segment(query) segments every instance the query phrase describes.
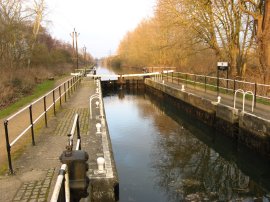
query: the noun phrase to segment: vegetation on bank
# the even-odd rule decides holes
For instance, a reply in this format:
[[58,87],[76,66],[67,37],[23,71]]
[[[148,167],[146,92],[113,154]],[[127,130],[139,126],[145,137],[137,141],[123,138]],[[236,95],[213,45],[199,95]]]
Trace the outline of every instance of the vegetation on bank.
[[53,89],[54,85],[54,80],[47,80],[39,84],[33,89],[33,93],[31,95],[24,97],[20,99],[16,102],[12,104],[6,108],[0,111],[0,119],[6,117],[15,112],[20,108],[26,105],[35,99],[39,98],[41,96],[50,90]]
[[265,0],[239,0],[235,1],[221,0],[202,0],[198,1],[190,0],[176,0],[172,1],[164,0],[157,0],[154,16],[141,22],[134,31],[129,32],[122,40],[118,48],[117,56],[108,57],[106,62],[112,65],[141,67],[148,66],[176,66],[180,71],[206,74],[210,74],[216,72],[216,65],[217,61],[228,61],[230,64],[230,77],[256,81],[262,83],[269,83],[270,67],[270,2]]
[[[57,40],[50,35],[47,30],[42,24],[46,10],[45,0],[5,0],[0,2],[0,72],[1,77],[0,82],[0,110],[1,110],[20,99],[32,93],[36,86],[44,82],[47,83],[49,78],[60,76],[74,71],[75,65],[75,53],[74,49],[70,44]],[[92,56],[80,50],[78,56],[80,65],[90,64],[94,62]]]

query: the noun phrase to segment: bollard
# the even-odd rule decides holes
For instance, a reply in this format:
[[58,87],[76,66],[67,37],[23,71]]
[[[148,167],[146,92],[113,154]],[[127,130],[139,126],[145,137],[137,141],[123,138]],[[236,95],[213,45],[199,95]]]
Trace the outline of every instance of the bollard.
[[162,81],[163,85],[165,83],[163,79]]
[[71,151],[69,150],[65,150],[61,155],[59,159],[63,164],[67,164],[68,168],[69,181],[69,185],[71,197],[71,201],[80,201],[81,198],[84,198],[88,196],[89,177],[88,178],[87,172],[89,168],[87,161],[88,161],[89,157],[87,152],[80,150]]
[[99,93],[99,88],[96,88],[96,93]]
[[96,103],[96,108],[99,108],[99,101],[96,101],[95,105]]
[[217,99],[217,103],[220,103],[221,100],[221,96],[218,96]]
[[183,84],[181,87],[181,91],[185,91],[185,86]]
[[105,159],[102,157],[99,157],[97,158],[98,170],[99,173],[104,173],[105,171],[104,166],[105,168]]
[[98,123],[96,125],[97,132],[95,133],[101,133],[101,125],[102,124]]

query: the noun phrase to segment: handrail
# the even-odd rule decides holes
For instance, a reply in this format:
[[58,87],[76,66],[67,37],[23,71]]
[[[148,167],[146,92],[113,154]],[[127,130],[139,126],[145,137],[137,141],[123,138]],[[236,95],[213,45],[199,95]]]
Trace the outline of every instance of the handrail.
[[100,97],[98,93],[95,93],[97,94],[93,94],[91,97],[90,95],[89,102],[90,107],[89,105],[90,115],[90,119],[92,119],[92,100],[96,98],[99,99],[99,97]]
[[[32,145],[35,145],[34,125],[43,117],[44,117],[46,128],[47,126],[47,113],[53,106],[54,115],[56,115],[56,107],[55,107],[58,101],[59,101],[61,107],[62,103],[62,96],[66,102],[67,93],[70,97],[70,93],[75,90],[77,86],[81,80],[81,77],[76,76],[67,80],[55,88],[26,106],[7,118],[4,122],[5,135],[6,143],[6,147],[8,160],[9,168],[10,173],[13,174],[13,171],[11,157],[11,149],[17,141],[31,129],[32,143]],[[15,139],[10,141],[9,132],[10,134],[9,127],[9,122],[17,116],[28,109],[29,109],[29,111],[30,125],[25,126],[25,127],[22,132],[18,134],[15,138]],[[36,118],[33,117],[33,112],[32,107],[36,104],[43,99],[43,105],[44,109],[40,114],[36,114]],[[51,95],[52,97],[52,103],[48,108],[46,98]],[[55,96],[56,92],[58,94],[56,99],[55,100]],[[60,90],[62,89],[63,91]]]
[[150,73],[134,74],[127,74],[117,75],[101,74],[97,75],[87,74],[87,77],[99,77],[97,78],[102,77],[135,77],[146,76],[150,76],[160,74],[159,72],[152,72],[154,73]]
[[64,184],[65,200],[63,201],[70,202],[70,196],[69,181],[68,168],[66,164],[62,164],[60,169],[59,172],[55,186],[53,192],[50,202],[56,202],[58,201],[61,189],[61,187],[63,191],[63,181],[64,179]]
[[[179,85],[179,81],[184,82],[187,84],[185,85],[191,84],[189,85],[194,85],[194,89],[197,85],[195,84],[204,85],[205,92],[206,90],[207,92],[207,87],[213,87],[217,88],[217,85],[214,80],[220,79],[218,80],[224,84],[220,86],[219,85],[219,89],[222,89],[227,91],[227,93],[230,91],[234,92],[238,89],[242,87],[244,90],[253,92],[254,96],[254,106],[256,106],[256,102],[257,100],[256,98],[266,99],[266,100],[270,101],[269,90],[270,92],[270,84],[260,84],[255,82],[241,81],[243,80],[224,78],[221,77],[219,78],[211,76],[196,74],[180,72],[175,72],[171,74],[162,74],[163,78],[165,77],[167,81],[174,83],[176,80]],[[168,79],[168,78],[172,78],[173,79]]]
[[81,139],[80,132],[79,121],[79,117],[78,113],[76,113],[74,119],[73,124],[71,130],[71,131],[68,135],[68,144],[67,148],[70,150],[74,149],[73,148],[73,142],[75,131],[76,129],[77,133],[77,137],[76,150],[80,150],[81,148]]
[[247,92],[243,91],[245,90],[239,89],[235,92],[234,97],[234,108],[235,110],[236,100],[236,96],[238,92],[239,94],[239,92],[243,94],[242,105],[242,111],[245,112],[245,96],[248,94],[252,95],[252,113],[254,109],[254,96],[253,92],[249,91],[245,91]]
[[[248,94],[252,95],[252,113],[254,109],[254,96],[253,92],[249,91],[246,91],[244,94],[243,102],[245,102],[245,96]],[[243,103],[243,113],[244,111],[244,106],[245,106]]]
[[[199,76],[209,78],[217,79],[217,77],[210,76],[204,75],[196,74],[181,72],[174,72],[177,73],[184,74],[184,75]],[[224,80],[235,81],[241,83],[252,84],[253,86],[254,82],[250,82],[234,79],[220,78],[218,79]],[[257,85],[261,85],[265,86],[270,87],[270,85],[266,84],[259,84]]]
[[242,101],[243,105],[243,109],[244,107],[244,92],[245,94],[244,90],[240,89],[239,89],[235,91],[234,98],[234,110],[236,106],[236,97],[237,93],[242,93],[243,95],[243,103]]

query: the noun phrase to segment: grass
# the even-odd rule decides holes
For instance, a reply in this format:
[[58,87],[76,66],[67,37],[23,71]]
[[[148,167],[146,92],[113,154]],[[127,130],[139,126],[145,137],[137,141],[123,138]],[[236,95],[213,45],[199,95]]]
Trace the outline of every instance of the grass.
[[13,104],[2,110],[1,109],[0,115],[0,119],[1,119],[10,115],[13,113],[15,113],[20,108],[28,104],[35,99],[38,98],[43,95],[50,90],[53,89],[55,81],[51,80],[47,80],[42,83],[37,85],[33,91],[34,92],[30,95],[21,99]]

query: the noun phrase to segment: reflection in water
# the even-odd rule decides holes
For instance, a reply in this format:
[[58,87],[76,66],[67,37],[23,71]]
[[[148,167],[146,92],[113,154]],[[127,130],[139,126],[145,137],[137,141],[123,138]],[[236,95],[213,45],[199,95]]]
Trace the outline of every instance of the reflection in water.
[[[269,202],[270,182],[270,169],[269,160],[261,159],[225,137],[218,134],[210,128],[191,118],[183,112],[176,109],[164,100],[158,100],[147,94],[142,93],[137,95],[137,90],[127,92],[121,91],[104,97],[105,109],[120,181],[120,201],[169,201],[244,201],[262,201]],[[97,73],[112,74],[114,70],[109,70],[99,67]]]
[[[218,201],[241,200],[252,201],[256,198],[261,199],[258,201],[269,201],[266,194],[270,191],[269,178],[269,161],[258,161],[257,170],[253,171],[249,169],[247,170],[248,176],[239,169],[239,164],[236,158],[243,158],[238,156],[236,144],[217,134],[211,129],[194,120],[189,119],[183,112],[177,111],[169,105],[159,100],[155,100],[150,95],[124,95],[121,91],[121,96],[115,95],[104,97],[105,109],[119,176],[120,180],[120,201]],[[249,162],[240,165],[246,169],[250,167]]]
[[[269,160],[263,159],[259,161],[260,157],[256,156],[255,159],[248,153],[241,154],[240,150],[246,150],[232,141],[218,134],[214,131],[195,120],[191,120],[187,115],[180,111],[176,114],[176,109],[169,105],[160,102],[152,98],[151,102],[160,107],[181,126],[177,133],[171,134],[171,138],[164,138],[157,142],[156,149],[154,155],[158,157],[165,156],[162,160],[154,163],[154,166],[158,172],[157,175],[165,177],[159,178],[158,185],[167,191],[169,198],[173,201],[180,199],[192,200],[203,199],[212,201],[244,200],[259,198],[265,201],[269,201],[269,194],[267,199],[266,195],[270,189]],[[173,186],[168,186],[168,182],[173,182]],[[242,159],[249,159],[244,164]],[[255,170],[249,169],[253,166],[257,168]],[[246,174],[240,168],[245,168]],[[160,148],[167,148],[161,151]],[[177,195],[173,192],[179,192]],[[252,163],[256,161],[254,165]]]

